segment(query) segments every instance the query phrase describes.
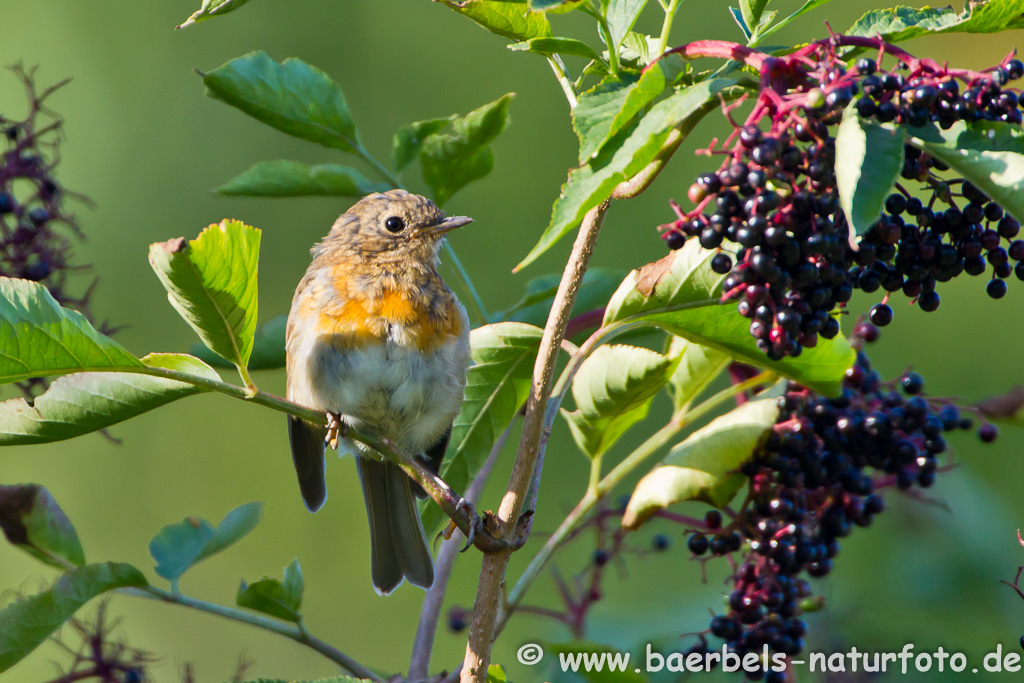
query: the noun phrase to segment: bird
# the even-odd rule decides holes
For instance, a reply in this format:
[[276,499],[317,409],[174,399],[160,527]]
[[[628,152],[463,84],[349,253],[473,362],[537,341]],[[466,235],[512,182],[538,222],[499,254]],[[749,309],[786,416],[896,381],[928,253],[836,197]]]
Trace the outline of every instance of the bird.
[[388,595],[404,581],[428,589],[433,582],[433,563],[415,499],[423,491],[396,465],[369,448],[343,436],[350,427],[386,439],[437,471],[463,400],[470,357],[469,322],[466,310],[438,273],[439,250],[447,232],[472,222],[468,216],[449,217],[428,198],[399,189],[364,196],[336,220],[327,236],[311,249],[312,261],[295,291],[286,327],[287,399],[325,413],[324,424],[288,416],[289,443],[305,506],[314,513],[326,503],[326,446],[354,455],[369,520],[372,582],[377,594]]

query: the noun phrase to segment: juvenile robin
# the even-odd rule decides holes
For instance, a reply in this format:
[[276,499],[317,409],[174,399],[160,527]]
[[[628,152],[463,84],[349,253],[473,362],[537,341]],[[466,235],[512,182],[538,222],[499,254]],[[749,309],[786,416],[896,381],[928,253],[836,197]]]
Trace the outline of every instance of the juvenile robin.
[[377,592],[386,596],[406,578],[416,586],[429,587],[433,580],[432,559],[414,498],[413,483],[402,470],[376,453],[343,437],[348,426],[385,438],[437,469],[446,448],[452,424],[462,403],[469,359],[469,322],[464,308],[437,272],[438,254],[445,233],[472,221],[466,217],[448,217],[430,200],[399,189],[367,196],[338,218],[326,237],[312,249],[313,259],[294,295],[286,331],[288,399],[327,413],[326,424],[315,424],[289,416],[289,443],[306,508],[315,513],[326,500],[325,469],[325,441],[354,455],[370,522],[372,581]]

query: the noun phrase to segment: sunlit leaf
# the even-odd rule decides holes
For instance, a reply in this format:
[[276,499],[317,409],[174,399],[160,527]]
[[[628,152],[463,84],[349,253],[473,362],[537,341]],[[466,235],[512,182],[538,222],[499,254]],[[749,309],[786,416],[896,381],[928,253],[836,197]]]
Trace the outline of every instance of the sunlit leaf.
[[551,35],[550,23],[544,13],[532,11],[528,6],[526,0],[466,0],[459,2],[452,0],[442,0],[446,6],[462,14],[490,32],[514,41],[528,40],[532,38]]
[[882,126],[860,117],[852,105],[845,110],[835,138],[835,162],[836,184],[840,202],[853,234],[863,235],[877,222],[883,211],[886,198],[893,189],[904,165],[904,137],[901,131]]
[[0,673],[9,669],[44,642],[86,603],[97,596],[114,589],[128,587],[145,587],[147,582],[144,576],[135,568],[127,564],[105,563],[88,565],[77,568],[62,575],[52,587],[42,592],[9,604],[0,610]]
[[422,148],[424,140],[431,135],[438,132],[447,127],[456,116],[445,117],[414,122],[399,129],[395,134],[392,141],[394,163],[397,171],[401,171],[409,165],[416,157]]
[[573,381],[572,392],[577,408],[572,412],[562,410],[574,439],[582,452],[592,459],[604,454],[630,427],[646,417],[653,398],[666,384],[673,368],[672,359],[647,349],[624,345],[605,345],[600,347],[582,364]]
[[[280,314],[261,324],[256,328],[248,367],[249,371],[278,369],[286,366],[285,337],[287,322],[287,314]],[[190,348],[190,352],[213,367],[219,367],[229,369],[235,367],[230,363],[201,343],[196,343]]]
[[35,484],[0,486],[0,529],[8,541],[44,563],[62,570],[72,566],[81,566],[85,564],[84,551],[74,526],[46,488]]
[[635,529],[658,511],[678,502],[700,500],[717,507],[727,505],[747,479],[738,470],[753,454],[774,424],[779,412],[777,398],[751,400],[698,430],[672,449],[659,465],[641,479],[634,490],[623,518],[624,528]]
[[264,578],[251,584],[242,581],[236,597],[236,605],[252,609],[284,620],[298,623],[301,619],[300,613],[304,590],[304,579],[297,558],[285,568],[281,582],[273,578]]
[[737,313],[734,302],[721,303],[723,276],[711,271],[710,262],[716,251],[702,249],[696,240],[690,240],[679,250],[671,252],[667,257],[634,271],[627,277],[609,303],[604,320],[604,325],[623,320],[654,325],[671,333],[702,345],[723,351],[738,360],[768,369],[797,381],[821,393],[833,396],[839,392],[844,373],[854,362],[855,354],[841,334],[830,341],[820,337],[814,348],[805,348],[799,357],[772,361],[756,347],[755,341],[749,333],[749,321]]
[[961,14],[950,6],[917,8],[905,6],[867,11],[848,31],[847,35],[871,37],[879,37],[888,42],[898,42],[929,34],[952,33],[991,33],[1024,28],[1024,0],[990,0],[984,3],[974,3],[973,9]]
[[202,76],[208,95],[237,108],[250,116],[287,134],[329,147],[351,152],[358,146],[356,129],[341,89],[330,77],[318,69],[298,59],[290,58],[278,64],[264,52],[256,51],[234,59]]
[[260,521],[262,513],[262,503],[255,502],[242,505],[227,514],[216,529],[205,519],[191,516],[178,523],[164,526],[150,542],[149,551],[158,564],[155,569],[158,574],[175,585],[182,574],[194,565],[234,544],[254,529]]
[[763,31],[759,32],[758,38],[761,39],[776,32],[804,14],[822,5],[826,4],[830,0],[805,0],[804,4],[793,13],[782,20]]
[[300,162],[284,160],[258,162],[247,170],[216,189],[219,194],[233,196],[295,197],[302,196],[331,196],[360,197],[375,192],[382,192],[391,188],[388,184],[371,182],[355,169],[337,164],[310,165]]
[[175,28],[180,29],[208,19],[217,16],[231,12],[246,4],[249,0],[203,0],[201,7],[195,12],[183,23]]
[[617,48],[622,42],[624,38],[632,29],[648,0],[607,0],[606,16],[613,49]]
[[728,354],[720,350],[698,344],[680,337],[672,336],[666,355],[671,358],[680,358],[678,363],[669,380],[669,385],[673,401],[674,410],[679,411],[698,397],[729,364],[731,360]]
[[151,245],[149,255],[150,263],[168,293],[168,300],[211,350],[240,367],[246,367],[252,350],[257,314],[257,270],[261,232],[238,221],[226,219],[220,223],[209,226],[194,240],[177,239]]
[[557,37],[540,37],[509,45],[509,49],[515,51],[526,51],[541,54],[558,54],[576,56],[594,60],[600,60],[600,56],[587,44],[576,39]]
[[[497,439],[510,423],[527,398],[542,332],[539,328],[521,323],[505,322],[480,327],[470,334],[473,363],[469,370],[464,402],[453,426],[451,440],[440,470],[441,477],[455,490],[462,493],[486,460]],[[420,505],[424,527],[429,534],[447,518],[438,506],[427,500]]]

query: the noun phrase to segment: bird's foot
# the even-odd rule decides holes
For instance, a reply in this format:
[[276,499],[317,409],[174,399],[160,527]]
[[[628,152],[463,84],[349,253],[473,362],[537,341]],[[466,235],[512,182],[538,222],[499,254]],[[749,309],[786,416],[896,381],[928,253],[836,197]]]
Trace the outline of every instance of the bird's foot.
[[347,432],[347,426],[342,419],[341,414],[326,412],[327,424],[327,434],[325,438],[325,443],[333,450],[337,450],[339,439],[345,436]]

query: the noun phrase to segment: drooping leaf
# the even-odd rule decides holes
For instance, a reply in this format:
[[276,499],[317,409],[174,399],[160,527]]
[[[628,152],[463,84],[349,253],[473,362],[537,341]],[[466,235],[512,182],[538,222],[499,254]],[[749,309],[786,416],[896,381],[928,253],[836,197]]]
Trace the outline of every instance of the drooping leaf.
[[436,132],[425,138],[420,153],[420,159],[424,180],[431,187],[435,201],[440,207],[456,192],[471,182],[487,176],[493,166],[493,155],[490,145],[509,123],[508,107],[515,93],[509,93],[494,101],[453,120],[450,132]]
[[104,563],[87,565],[65,573],[47,590],[9,604],[0,610],[0,673],[5,672],[44,642],[86,603],[97,596],[114,589],[128,587],[144,587],[148,585],[144,576],[135,568],[126,564]]
[[612,41],[611,49],[616,49],[622,42],[624,38],[632,29],[648,0],[607,0],[606,18]]
[[397,172],[403,171],[416,157],[422,148],[423,142],[427,137],[444,129],[455,117],[454,115],[444,118],[437,118],[414,122],[400,128],[393,137],[393,157]]
[[717,507],[726,506],[747,479],[737,471],[753,454],[774,424],[779,412],[778,404],[775,397],[750,401],[711,422],[674,447],[659,465],[641,479],[631,497],[623,519],[623,527],[631,529],[636,528],[658,511],[678,502],[700,500]]
[[82,371],[142,367],[142,362],[114,341],[96,331],[82,314],[61,307],[44,286],[36,282],[0,277],[0,384],[12,383],[33,377],[52,376]]
[[[453,426],[451,440],[439,474],[453,489],[461,494],[483,465],[495,443],[527,398],[542,332],[539,328],[521,323],[503,322],[484,326],[471,331],[471,351],[474,364],[469,368],[464,402]],[[430,535],[446,517],[439,507],[428,501],[421,503],[421,515],[425,529]]]
[[290,58],[278,64],[264,52],[256,51],[234,59],[202,76],[208,95],[237,108],[250,116],[287,134],[329,147],[351,152],[358,146],[357,132],[342,91],[338,85],[322,71],[298,59]]
[[300,565],[296,558],[284,570],[282,581],[272,578],[264,578],[251,584],[242,581],[236,597],[236,605],[267,614],[288,621],[298,623],[301,619],[300,613],[304,590],[304,581]]
[[206,228],[197,239],[188,242],[181,238],[151,245],[149,255],[150,263],[168,293],[168,300],[211,350],[239,367],[246,368],[252,349],[257,316],[257,270],[261,232],[236,220],[225,220]]
[[[203,387],[188,383],[126,372],[88,372],[62,376],[53,381],[42,395],[35,398],[31,404],[23,398],[12,398],[0,403],[0,446],[46,443],[64,440],[101,430],[181,398],[206,391]],[[216,372],[196,358],[171,354],[152,354],[141,359],[145,365],[175,370],[210,380],[220,380]]]
[[262,503],[254,502],[242,505],[227,514],[216,529],[206,519],[190,516],[180,522],[163,527],[149,544],[150,553],[157,562],[155,572],[175,585],[182,574],[200,561],[229,547],[251,532],[260,522],[262,511]]
[[1000,122],[972,124],[958,122],[946,131],[933,124],[924,127],[907,129],[909,142],[953,168],[1019,221],[1024,221],[1024,140],[1018,128]]
[[362,197],[367,194],[386,191],[392,187],[388,184],[371,182],[355,169],[337,164],[310,165],[300,162],[285,160],[259,162],[214,190],[220,194],[231,196],[256,196],[279,197],[322,196]]
[[714,78],[680,90],[657,104],[643,117],[635,128],[622,130],[615,140],[609,142],[602,154],[570,172],[568,180],[554,206],[551,220],[537,244],[515,269],[522,269],[543,254],[581,222],[587,211],[604,201],[619,183],[629,179],[657,158],[673,130],[688,128],[718,104],[717,94],[737,84],[738,80],[730,78]]
[[632,426],[646,417],[653,398],[666,384],[674,366],[672,359],[647,349],[624,345],[606,345],[600,347],[582,364],[573,381],[572,392],[577,408],[572,413],[563,409],[562,413],[580,450],[590,458],[601,456]]
[[720,350],[698,344],[674,335],[670,340],[666,356],[679,360],[669,380],[669,386],[673,401],[674,411],[679,411],[698,397],[729,364],[731,359],[728,354]]
[[175,28],[180,29],[208,19],[217,16],[231,12],[239,8],[248,2],[248,0],[203,0],[201,7],[195,12],[183,23]]
[[588,657],[597,658],[603,656],[607,658],[605,666],[579,666],[577,673],[586,683],[644,683],[648,680],[642,673],[636,672],[634,666],[613,667],[608,659],[619,656],[620,661],[630,661],[628,655],[604,644],[583,640],[576,639],[566,642],[550,642],[544,643],[545,652],[549,652],[556,656],[565,655]]
[[[285,337],[287,322],[287,314],[280,314],[261,324],[256,328],[248,367],[249,371],[278,369],[286,366]],[[209,349],[203,343],[196,343],[190,349],[190,353],[201,359],[213,367],[233,368],[233,365]]]
[[575,39],[559,37],[541,37],[507,45],[508,49],[515,51],[526,51],[541,54],[558,54],[576,56],[600,61],[600,57],[595,50],[585,43]]
[[526,0],[466,0],[459,2],[452,0],[442,0],[446,6],[470,19],[486,30],[514,41],[521,41],[533,38],[551,35],[550,23],[544,13],[532,11],[528,6]]
[[0,529],[9,542],[46,564],[64,570],[71,566],[81,566],[85,564],[84,552],[74,526],[49,492],[39,484],[0,486]]
[[799,357],[772,361],[756,347],[754,339],[749,333],[749,321],[737,313],[734,302],[720,303],[723,276],[711,271],[710,262],[716,251],[702,249],[696,240],[690,240],[679,250],[672,252],[666,257],[632,272],[621,285],[607,307],[604,324],[627,320],[631,322],[650,324],[699,344],[723,351],[738,360],[771,370],[827,395],[837,395],[844,373],[854,362],[855,354],[841,334],[830,341],[820,337],[814,348],[805,348]]
[[835,138],[836,149],[835,156],[836,184],[841,205],[851,228],[851,235],[863,235],[877,222],[883,211],[886,198],[893,189],[904,165],[904,137],[902,132],[861,118],[852,105],[845,110]]
[[[500,315],[504,320],[527,323],[539,327],[545,326],[562,275],[552,273],[534,278],[527,282],[523,298]],[[588,269],[580,285],[571,315],[573,317],[604,307],[625,275],[625,271],[597,267]]]
[[1024,28],[1024,0],[990,0],[983,4],[975,4],[971,10],[962,14],[950,7],[923,7],[919,9],[906,6],[871,10],[864,14],[845,34],[854,36],[879,37],[890,43],[899,42],[929,34],[952,33],[991,33]]

